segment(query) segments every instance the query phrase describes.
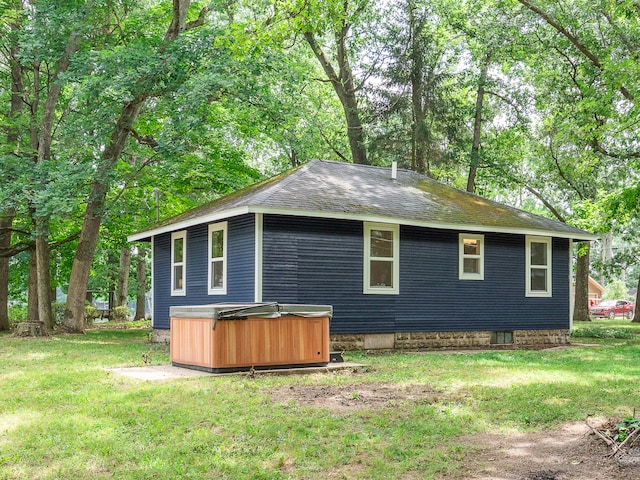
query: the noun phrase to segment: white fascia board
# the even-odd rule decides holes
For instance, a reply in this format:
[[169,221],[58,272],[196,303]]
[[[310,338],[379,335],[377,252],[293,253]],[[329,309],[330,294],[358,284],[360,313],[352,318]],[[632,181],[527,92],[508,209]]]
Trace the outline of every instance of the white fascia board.
[[226,210],[192,218],[153,229],[129,235],[126,239],[130,242],[133,242],[148,239],[161,234],[178,230],[182,230],[192,226],[214,222],[224,219],[249,213],[249,208],[245,206],[227,210]]
[[578,235],[566,232],[559,232],[544,230],[513,228],[506,227],[502,228],[491,227],[480,225],[469,225],[449,224],[400,218],[384,217],[373,215],[363,215],[346,212],[312,211],[250,205],[235,208],[197,217],[130,235],[126,238],[130,242],[145,240],[157,235],[187,228],[191,226],[213,222],[245,214],[251,213],[337,219],[382,223],[387,223],[430,228],[483,233],[503,233],[529,235],[552,236],[556,238],[564,238],[579,241],[592,241],[597,239],[598,235],[588,234]]
[[578,235],[566,232],[557,232],[549,230],[542,230],[502,227],[491,227],[480,225],[465,225],[440,223],[400,218],[386,217],[371,215],[362,215],[344,212],[310,211],[294,209],[287,209],[259,206],[249,206],[249,213],[257,213],[277,215],[282,215],[350,220],[369,222],[395,224],[431,228],[435,228],[460,231],[484,233],[503,233],[529,235],[548,236],[556,238],[564,238],[579,241],[587,241],[596,240],[598,236],[591,234]]

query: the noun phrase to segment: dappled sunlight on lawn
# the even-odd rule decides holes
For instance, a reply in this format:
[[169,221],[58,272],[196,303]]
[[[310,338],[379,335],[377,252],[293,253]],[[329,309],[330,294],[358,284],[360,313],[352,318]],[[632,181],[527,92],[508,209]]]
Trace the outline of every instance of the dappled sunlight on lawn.
[[588,378],[564,371],[550,371],[546,370],[542,371],[532,370],[525,371],[519,370],[516,371],[508,369],[485,369],[483,378],[474,384],[478,385],[502,388],[508,388],[514,386],[541,384],[572,384],[584,386],[591,383]]
[[4,414],[0,414],[0,444],[1,446],[4,442],[2,437],[6,434],[10,433],[20,427],[24,427],[29,426],[40,420],[42,418],[42,414],[38,412],[21,410],[20,413]]
[[88,340],[84,339],[79,341],[73,340],[72,340],[67,343],[78,345],[121,345],[123,341],[109,340]]

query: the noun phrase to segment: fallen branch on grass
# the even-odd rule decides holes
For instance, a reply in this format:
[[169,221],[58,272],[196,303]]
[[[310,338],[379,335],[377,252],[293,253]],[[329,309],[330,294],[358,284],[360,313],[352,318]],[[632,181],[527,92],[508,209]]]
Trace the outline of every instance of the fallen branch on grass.
[[613,449],[615,454],[616,448],[616,443],[610,438],[606,435],[601,432],[591,425],[589,424],[588,419],[590,415],[586,416],[585,421],[586,425],[590,428],[591,432],[598,436],[599,437],[603,440]]

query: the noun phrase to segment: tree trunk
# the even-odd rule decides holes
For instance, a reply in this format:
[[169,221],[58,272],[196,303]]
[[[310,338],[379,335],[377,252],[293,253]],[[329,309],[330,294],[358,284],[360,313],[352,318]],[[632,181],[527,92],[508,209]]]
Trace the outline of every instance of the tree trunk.
[[[104,151],[98,166],[94,182],[92,183],[86,208],[81,232],[70,276],[69,287],[63,322],[65,330],[71,333],[84,333],[85,325],[84,306],[90,270],[98,239],[100,227],[105,208],[106,198],[110,183],[109,178],[114,166],[123,152],[130,132],[143,107],[146,95],[141,96],[125,104],[115,126],[108,146]],[[190,0],[173,0],[173,14],[172,21],[165,36],[165,43],[172,41],[185,29],[194,28],[202,24],[207,8],[203,8],[198,19],[192,22],[186,22]]]
[[[10,329],[8,311],[8,295],[9,273],[9,257],[0,257],[0,331],[7,331]],[[14,213],[11,207],[0,218],[0,249],[9,248],[11,244],[11,229],[13,221],[13,217]]]
[[487,55],[481,69],[479,78],[475,111],[474,123],[473,140],[470,158],[470,165],[467,186],[467,191],[471,193],[475,193],[475,183],[476,175],[479,163],[479,153],[481,133],[482,117],[483,102],[488,69],[491,58],[487,53]]
[[122,247],[120,254],[119,264],[118,281],[116,291],[116,306],[126,306],[128,298],[128,289],[129,277],[131,262],[131,251],[129,247]]
[[[9,330],[9,257],[0,257],[0,333]],[[13,223],[13,209],[8,209],[0,219],[0,249],[11,247],[11,226]]]
[[146,294],[146,251],[143,247],[138,247],[137,265],[136,272],[137,293],[136,298],[136,310],[134,320],[141,320],[145,318]]
[[53,323],[52,316],[51,293],[50,268],[50,251],[48,243],[48,218],[42,217],[36,221],[36,244],[35,248],[37,272],[36,276],[37,280],[38,316],[38,320],[42,323],[45,334],[51,330]]
[[635,302],[635,307],[634,316],[632,320],[632,323],[640,323],[640,310],[639,306],[640,298],[640,275],[639,277],[637,287],[636,297]]
[[[613,257],[613,234],[611,231],[602,235],[601,258],[601,263],[606,264],[612,261]],[[606,286],[607,282],[607,279],[604,272],[604,268],[600,272],[600,283]]]
[[[11,73],[11,92],[9,117],[11,121],[17,119],[23,110],[23,103],[22,94],[24,90],[24,83],[22,66],[18,60],[19,48],[16,42],[11,44],[8,57]],[[0,331],[9,331],[8,305],[9,265],[10,265],[9,257],[2,256],[0,260]],[[8,249],[11,245],[11,232],[15,211],[14,207],[9,207],[0,216],[0,249]],[[20,139],[19,128],[10,124],[7,134],[7,146],[14,146],[14,151],[18,151],[17,145]],[[16,16],[14,21],[10,22],[10,28],[13,34],[21,30]],[[21,2],[16,0],[13,5],[17,9],[21,9]]]
[[304,35],[314,54],[323,68],[327,77],[331,83],[343,107],[347,126],[347,134],[354,164],[368,164],[364,139],[364,133],[359,111],[354,81],[346,50],[346,42],[350,25],[343,24],[341,28],[335,32],[337,47],[338,74],[318,43],[313,32],[305,32]]
[[590,321],[589,310],[588,288],[589,268],[589,262],[590,242],[578,242],[577,255],[574,302],[573,321]]
[[30,249],[30,258],[28,282],[28,294],[27,321],[32,322],[38,322],[38,294],[37,271],[37,262],[35,244]]
[[426,115],[423,101],[424,85],[424,56],[421,39],[424,22],[416,19],[414,15],[414,6],[412,2],[408,2],[408,9],[409,25],[411,37],[411,49],[409,54],[411,62],[411,70],[410,74],[411,88],[413,121],[412,128],[412,164],[417,172],[431,176],[431,174],[426,153],[429,139],[429,134],[426,122]]
[[[8,331],[10,328],[9,324],[8,307],[9,293],[8,289],[9,283],[9,271],[10,259],[7,255],[0,257],[0,331]],[[11,244],[11,231],[15,210],[9,207],[0,217],[0,250],[10,248]]]

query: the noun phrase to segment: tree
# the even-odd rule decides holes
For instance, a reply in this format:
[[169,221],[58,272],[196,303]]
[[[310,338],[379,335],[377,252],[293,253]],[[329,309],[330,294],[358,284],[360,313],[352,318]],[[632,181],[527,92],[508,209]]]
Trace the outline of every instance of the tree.
[[[523,7],[523,27],[528,29],[542,48],[528,57],[537,63],[547,65],[544,69],[538,68],[534,71],[533,82],[539,92],[550,156],[563,182],[580,195],[579,203],[597,204],[602,191],[619,192],[625,178],[638,178],[637,159],[640,155],[637,144],[630,139],[637,137],[637,93],[639,89],[638,48],[639,30],[637,21],[639,10],[632,2],[602,2],[594,9],[592,4],[578,0],[563,3],[561,7],[557,3],[542,1],[534,3],[527,0],[518,0]],[[600,211],[591,216],[591,225],[597,224],[597,217],[609,216],[606,211]],[[586,277],[589,272],[581,268],[577,275]],[[575,313],[585,311],[576,305]],[[577,210],[588,211],[574,204]]]
[[372,161],[387,164],[396,159],[401,166],[442,179],[457,178],[460,166],[456,164],[470,137],[465,115],[469,107],[466,81],[463,73],[455,71],[461,60],[462,46],[460,38],[443,19],[434,3],[417,0],[408,0],[385,7],[381,15],[381,23],[375,27],[379,32],[382,54],[377,76],[365,93],[376,124],[371,127],[370,154]]
[[[90,269],[97,243],[112,171],[124,151],[130,132],[134,131],[134,125],[148,98],[163,93],[154,89],[154,84],[145,82],[146,78],[139,78],[139,84],[137,89],[129,93],[132,97],[124,100],[124,104],[113,127],[110,139],[99,160],[89,194],[82,227],[72,268],[63,323],[66,330],[73,333],[84,333],[84,305]],[[165,58],[169,44],[177,39],[182,32],[202,25],[208,8],[202,9],[197,19],[188,24],[187,16],[191,1],[187,0],[173,0],[173,12],[170,24],[155,54]]]
[[[354,23],[360,21],[370,4],[367,0],[347,0],[342,2],[306,2],[301,13],[297,17],[299,27],[317,60],[318,60],[342,105],[347,126],[347,133],[353,162],[357,164],[368,164],[364,132],[358,100],[357,93],[361,86],[356,84],[350,60],[349,40],[351,35]],[[327,47],[321,45],[321,39],[327,35],[332,36],[334,44],[330,48],[333,55],[333,60],[326,52]]]
[[134,316],[134,320],[141,320],[145,318],[146,294],[147,272],[146,265],[146,249],[139,246],[137,255],[136,256],[136,308]]
[[[17,60],[18,48],[16,34],[20,29],[19,19],[11,16],[8,21],[10,34],[6,36],[7,42],[0,51],[9,65],[11,82],[10,83],[10,98],[8,118],[13,121],[22,113],[23,105],[20,95],[23,87],[22,68]],[[9,256],[0,256],[0,331],[9,331],[8,305]],[[0,250],[8,249],[11,245],[11,234],[15,210],[14,206],[8,206],[4,211],[0,210]],[[20,139],[20,132],[16,126],[10,124],[6,133],[6,152],[2,152],[2,156],[11,155],[11,151]],[[19,1],[15,0],[13,7],[17,10],[20,6]]]

